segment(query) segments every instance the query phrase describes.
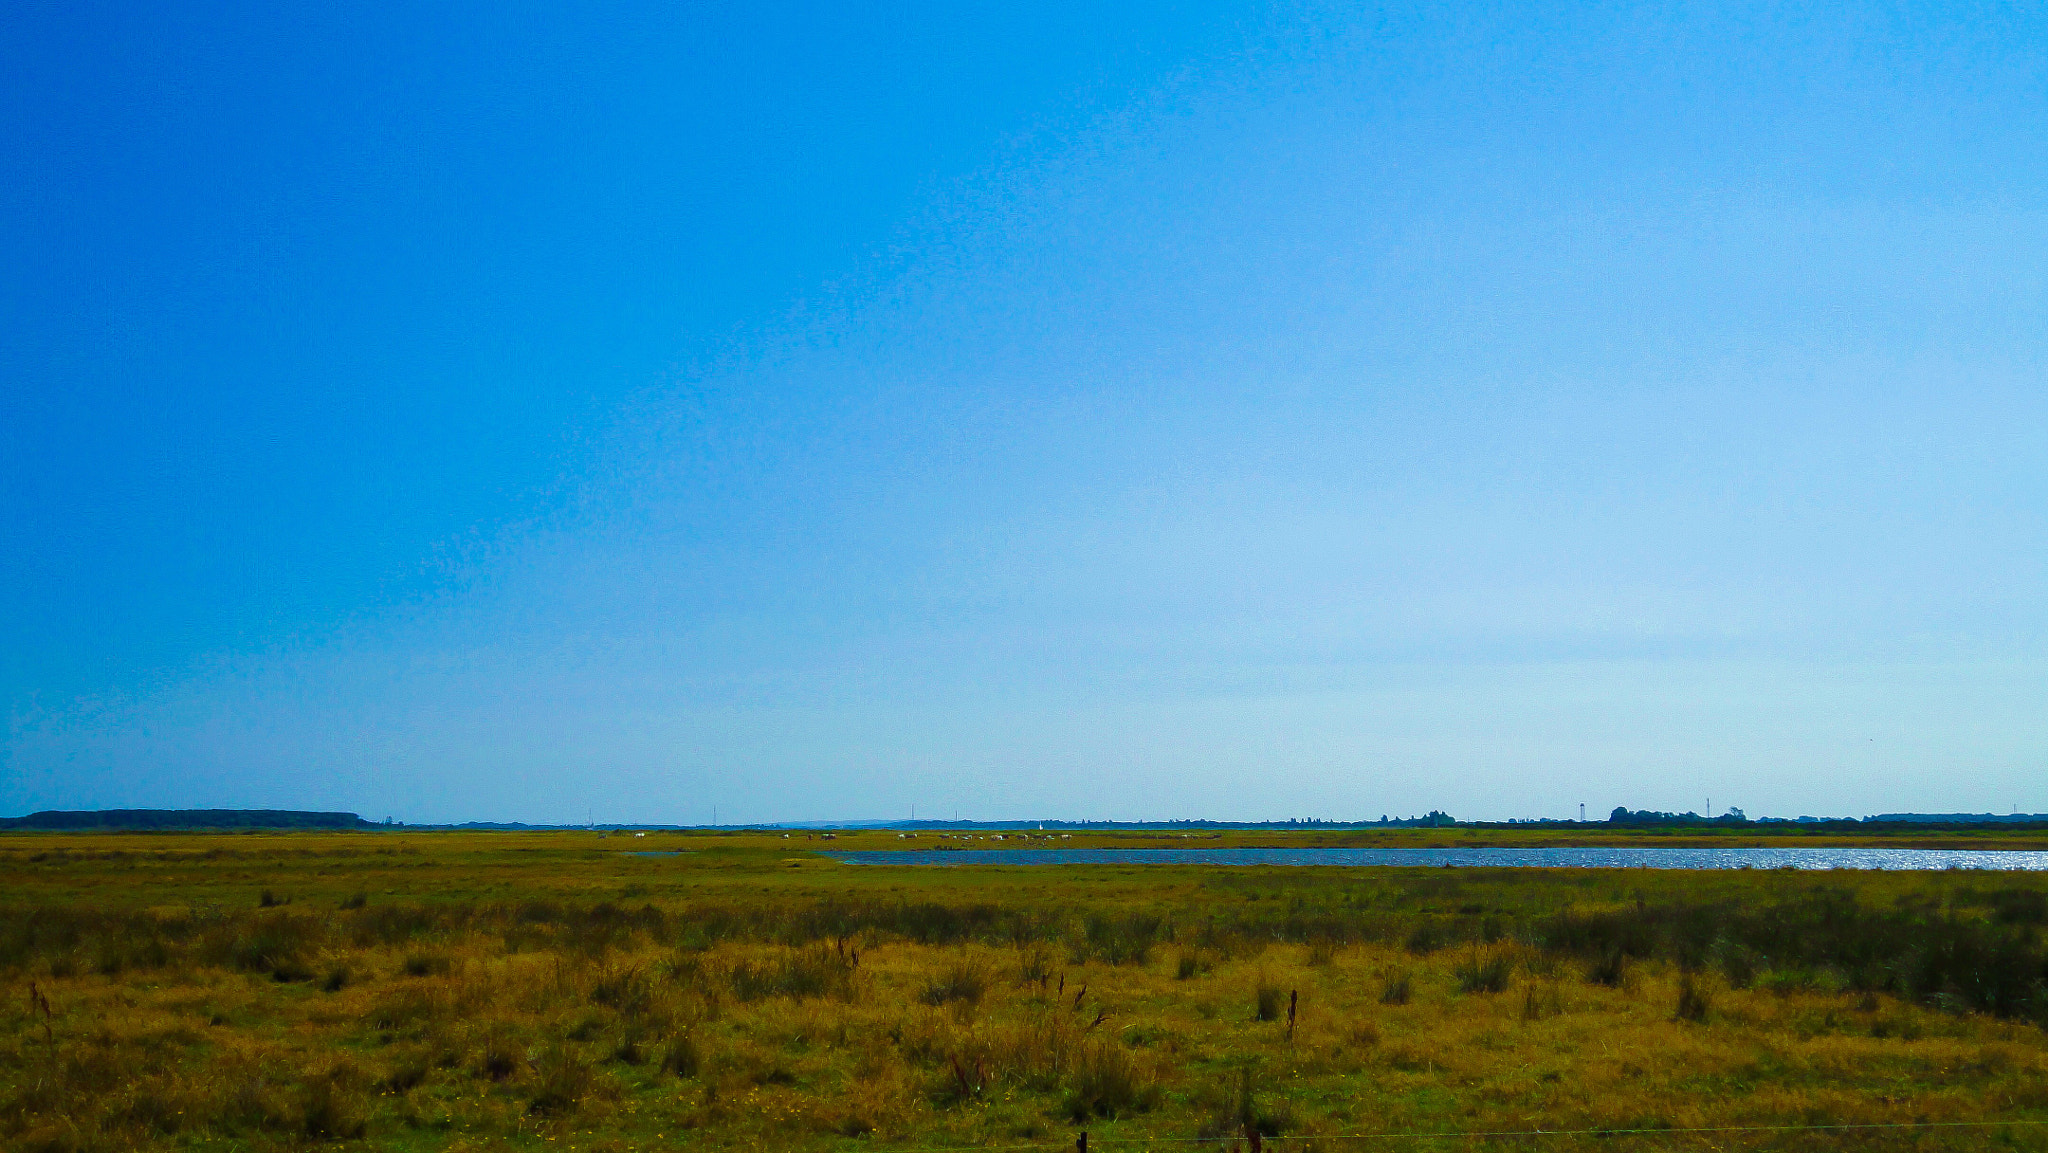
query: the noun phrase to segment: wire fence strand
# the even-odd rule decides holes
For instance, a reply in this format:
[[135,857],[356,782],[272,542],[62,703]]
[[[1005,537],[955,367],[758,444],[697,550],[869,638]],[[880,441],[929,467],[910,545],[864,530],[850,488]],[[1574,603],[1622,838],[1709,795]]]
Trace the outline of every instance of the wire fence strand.
[[[1448,1130],[1261,1136],[1263,1144],[1345,1140],[1368,1141],[1391,1140],[1460,1140],[1583,1137],[1668,1136],[1750,1133],[1968,1129],[2048,1125],[2048,1119],[2017,1118],[2001,1120],[1759,1125],[1684,1127],[1502,1130],[1472,1131]],[[1002,1145],[922,1146],[871,1149],[869,1153],[999,1153],[1030,1150],[1045,1152],[1075,1148],[1072,1140],[1057,1144],[1038,1143]],[[1091,1136],[1087,1146],[1220,1145],[1245,1142],[1242,1136],[1197,1137]]]

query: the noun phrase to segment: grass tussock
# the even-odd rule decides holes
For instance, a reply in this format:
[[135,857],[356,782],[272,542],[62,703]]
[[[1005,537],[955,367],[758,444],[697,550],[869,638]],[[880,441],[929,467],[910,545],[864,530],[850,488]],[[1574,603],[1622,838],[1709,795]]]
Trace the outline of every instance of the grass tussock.
[[1514,966],[1514,957],[1505,949],[1491,949],[1476,952],[1452,966],[1459,993],[1497,994],[1505,991],[1509,986]]
[[917,997],[926,1005],[939,1006],[957,1002],[972,1006],[980,1001],[989,984],[987,968],[965,957],[949,961],[931,980],[927,981]]
[[1067,1115],[1078,1123],[1093,1118],[1111,1119],[1150,1110],[1158,1105],[1160,1090],[1128,1051],[1112,1040],[1104,1039],[1083,1046],[1071,1077],[1063,1105]]
[[1341,942],[1335,938],[1327,935],[1318,935],[1309,941],[1306,953],[1306,963],[1313,967],[1326,967],[1333,964],[1341,947]]
[[1055,974],[1055,966],[1052,951],[1042,944],[1029,944],[1019,951],[1019,983],[1044,988],[1050,984]]
[[1597,956],[1586,965],[1586,979],[1591,983],[1611,988],[1620,988],[1625,984],[1628,974],[1628,957],[1626,953],[1614,949]]
[[368,1104],[364,1094],[357,1085],[354,1071],[346,1067],[338,1067],[305,1081],[300,1090],[299,1127],[305,1136],[314,1140],[350,1140],[362,1137],[367,1129]]
[[1711,1008],[1712,998],[1710,992],[1689,973],[1681,976],[1678,987],[1675,1014],[1675,1018],[1682,1021],[1699,1022],[1705,1020]]
[[559,1116],[575,1111],[590,1092],[595,1078],[592,1068],[574,1048],[565,1044],[550,1044],[533,1062],[533,1083],[527,1099],[526,1112],[539,1116]]
[[1560,1015],[1564,1011],[1561,993],[1555,984],[1540,985],[1532,982],[1525,985],[1520,1017],[1524,1023],[1535,1022]]
[[1195,1103],[1203,1116],[1195,1134],[1197,1140],[1207,1142],[1253,1140],[1285,1137],[1299,1128],[1299,1122],[1286,1103],[1260,1091],[1259,1075],[1253,1066],[1245,1063],[1198,1093]]
[[1287,1000],[1287,992],[1262,974],[1255,987],[1253,1020],[1262,1022],[1277,1021],[1284,1013]]
[[1409,1004],[1412,998],[1412,974],[1405,970],[1388,975],[1382,983],[1378,1000],[1381,1005],[1401,1006]]
[[1128,912],[1120,914],[1090,913],[1083,919],[1083,931],[1073,945],[1074,959],[1078,962],[1093,959],[1112,965],[1141,964],[1149,960],[1153,946],[1167,928],[1164,918],[1148,912]]
[[781,955],[758,961],[741,960],[732,965],[727,976],[733,995],[743,1003],[775,997],[799,999],[831,997],[851,999],[855,988],[853,962],[824,948],[786,950]]
[[662,1072],[680,1078],[695,1078],[702,1067],[702,1057],[694,1039],[685,1032],[672,1038],[663,1049],[659,1067]]
[[446,976],[452,971],[454,963],[452,958],[443,952],[427,950],[416,950],[406,953],[402,963],[402,971],[406,977]]

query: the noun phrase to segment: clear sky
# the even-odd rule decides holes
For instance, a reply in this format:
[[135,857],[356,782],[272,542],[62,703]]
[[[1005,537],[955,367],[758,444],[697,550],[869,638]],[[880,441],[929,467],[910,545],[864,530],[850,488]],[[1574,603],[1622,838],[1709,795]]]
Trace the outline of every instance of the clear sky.
[[2036,5],[676,5],[456,5],[365,10],[276,2],[203,6],[25,3],[0,21],[0,570],[0,811],[122,806],[339,808],[409,820],[724,821],[876,817],[1355,818],[1443,809],[1473,819],[1740,805],[1752,814],[2048,810],[2048,15]]

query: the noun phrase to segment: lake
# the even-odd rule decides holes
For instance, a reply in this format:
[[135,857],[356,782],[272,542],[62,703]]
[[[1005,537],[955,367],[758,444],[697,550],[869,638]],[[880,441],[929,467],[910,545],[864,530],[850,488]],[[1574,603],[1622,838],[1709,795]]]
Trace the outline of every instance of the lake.
[[2021,851],[1836,847],[1701,847],[1360,848],[1064,849],[1012,849],[861,851],[827,852],[829,857],[851,864],[944,866],[1100,864],[1204,864],[1224,866],[1331,866],[1739,869],[1975,870],[2016,871],[2048,870],[2048,851]]

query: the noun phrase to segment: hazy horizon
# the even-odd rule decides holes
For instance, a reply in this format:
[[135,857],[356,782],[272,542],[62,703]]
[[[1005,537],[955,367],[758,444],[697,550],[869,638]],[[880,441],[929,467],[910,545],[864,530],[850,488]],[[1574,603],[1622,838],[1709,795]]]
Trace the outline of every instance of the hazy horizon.
[[622,5],[568,12],[29,12],[6,43],[6,275],[0,303],[1,812],[128,807],[333,809],[409,821],[785,822],[928,806],[997,820],[1449,813],[1476,820],[1739,806],[1752,815],[2048,810],[2048,15],[1997,8],[1595,7],[1128,6],[1075,13],[797,5],[716,12]]

